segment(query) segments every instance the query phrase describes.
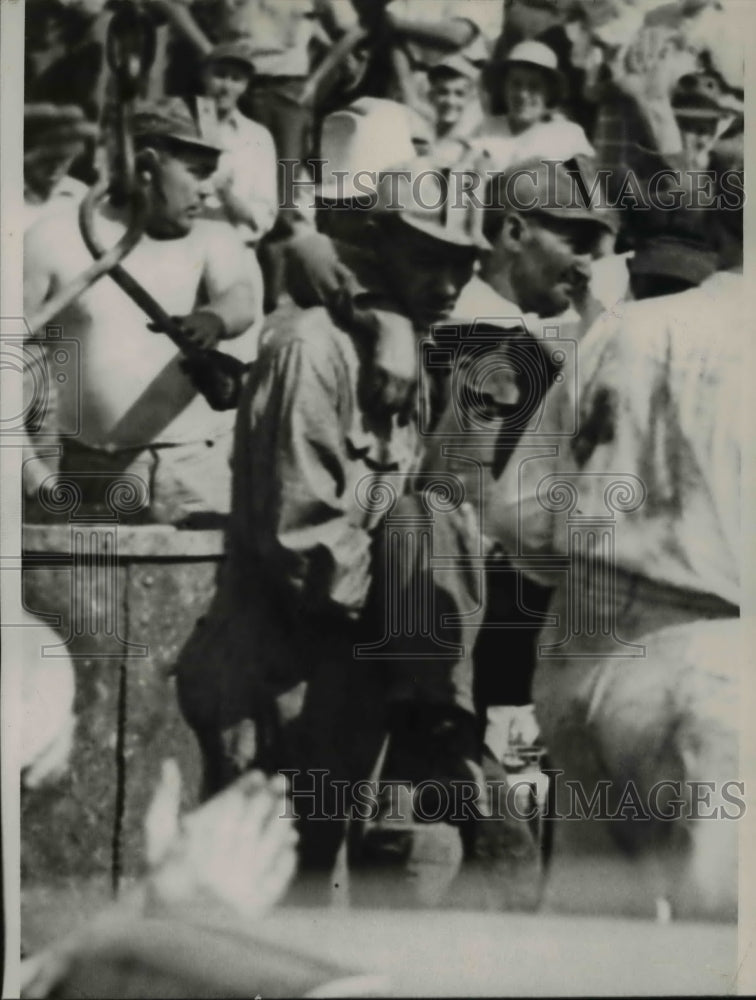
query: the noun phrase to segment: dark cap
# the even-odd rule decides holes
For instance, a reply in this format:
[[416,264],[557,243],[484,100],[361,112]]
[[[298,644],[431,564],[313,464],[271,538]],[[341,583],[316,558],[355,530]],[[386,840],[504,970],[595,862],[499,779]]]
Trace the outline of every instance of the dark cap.
[[671,95],[671,102],[675,116],[682,119],[715,120],[732,116],[736,112],[736,108],[724,106],[726,88],[718,74],[703,72],[683,75],[677,83]]
[[24,107],[24,146],[27,151],[42,148],[49,150],[79,145],[88,139],[96,136],[98,132],[97,125],[86,120],[82,109],[75,105],[58,105],[50,103],[27,103]]
[[199,129],[186,104],[180,98],[168,98],[159,100],[141,102],[135,111],[132,121],[132,132],[135,139],[168,139],[200,150],[210,154],[220,155],[220,148],[204,140],[201,135]]
[[671,235],[664,234],[653,237],[639,243],[632,258],[627,262],[631,275],[655,275],[687,281],[692,285],[699,285],[717,270],[718,256],[714,248],[692,240],[687,240],[675,234]]
[[221,62],[233,62],[243,66],[250,74],[254,72],[254,59],[259,53],[255,53],[251,39],[242,38],[217,44],[205,57],[205,65]]
[[606,208],[600,206],[597,196],[600,192],[600,186],[594,187],[590,171],[582,158],[577,157],[571,160],[562,162],[540,160],[525,161],[509,171],[491,176],[487,201],[492,207],[526,214],[537,213],[568,222],[592,223],[611,232],[616,231],[617,225],[614,215]]

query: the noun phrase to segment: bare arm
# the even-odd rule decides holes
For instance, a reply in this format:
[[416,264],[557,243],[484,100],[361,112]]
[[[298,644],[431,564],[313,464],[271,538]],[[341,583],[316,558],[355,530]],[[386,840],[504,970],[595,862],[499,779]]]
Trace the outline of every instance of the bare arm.
[[175,0],[153,0],[154,5],[164,16],[172,28],[194,47],[199,54],[206,55],[212,50],[213,45],[198,25],[186,5]]
[[203,282],[207,300],[198,311],[212,312],[222,320],[226,337],[236,337],[254,324],[259,318],[262,305],[259,294],[260,284],[255,270],[256,262],[231,227],[223,223],[208,223],[205,263]]
[[476,26],[470,21],[464,18],[453,18],[447,21],[425,22],[399,16],[388,10],[386,14],[388,22],[394,32],[411,42],[452,50],[463,48],[471,43],[479,32]]

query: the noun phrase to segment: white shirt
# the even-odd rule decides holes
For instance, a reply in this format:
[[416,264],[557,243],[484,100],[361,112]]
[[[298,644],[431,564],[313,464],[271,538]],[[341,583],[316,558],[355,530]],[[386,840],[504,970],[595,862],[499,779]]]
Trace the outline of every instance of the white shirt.
[[[233,429],[234,411],[214,412],[180,368],[181,353],[167,335],[148,330],[148,318],[110,277],[104,276],[57,316],[67,339],[78,342],[78,378],[69,378],[59,386],[57,401],[60,427],[79,428],[79,442],[97,448],[137,447],[157,443],[184,443],[212,439]],[[172,240],[154,240],[145,234],[123,261],[123,266],[170,315],[186,315],[194,310],[205,275],[222,271],[222,282],[250,281],[251,256],[228,224],[198,219],[188,236]],[[64,287],[93,262],[81,236],[76,209],[66,209],[39,220],[27,233],[25,245],[25,281],[33,281],[33,268],[52,276],[51,295]],[[101,207],[95,218],[95,231],[105,247],[114,245],[124,232],[124,224]],[[244,357],[246,335],[220,343],[219,348],[246,361],[255,355]]]
[[563,161],[579,155],[593,157],[595,153],[580,125],[556,115],[546,121],[535,123],[519,135],[513,135],[506,116],[487,116],[477,128],[472,143],[475,149],[486,152],[491,159],[491,170],[499,172],[505,171],[517,163],[533,159],[545,159]]
[[[647,498],[633,511],[615,514],[615,558],[617,568],[660,584],[717,596],[737,606],[740,602],[739,556],[740,540],[741,379],[748,333],[744,311],[743,275],[717,273],[697,288],[677,295],[625,303],[600,318],[581,341],[575,374],[549,390],[542,422],[542,438],[537,442],[522,442],[492,490],[488,511],[495,510],[495,532],[510,553],[566,554],[567,514],[548,513],[537,497],[539,483],[554,473],[578,486],[581,514],[607,514],[605,492],[608,480],[634,475],[643,485]],[[577,417],[577,434],[570,432]],[[546,454],[556,446],[559,454]],[[590,433],[592,423],[599,436]]]
[[[249,244],[256,244],[273,226],[278,210],[277,156],[273,137],[266,127],[251,120],[237,110],[220,121],[216,118],[214,101],[200,97],[198,105],[201,132],[205,138],[216,143],[224,151],[219,159],[217,170],[213,179],[219,197],[206,203],[206,218],[227,219],[236,225],[243,240]],[[253,224],[240,220],[235,213],[235,205],[243,206],[245,213],[251,213]]]

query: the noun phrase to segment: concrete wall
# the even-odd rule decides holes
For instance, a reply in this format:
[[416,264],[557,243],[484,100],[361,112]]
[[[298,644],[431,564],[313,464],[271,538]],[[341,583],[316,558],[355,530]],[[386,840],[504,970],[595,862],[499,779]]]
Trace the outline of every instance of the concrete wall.
[[[79,720],[69,774],[54,786],[24,796],[22,803],[22,877],[25,885],[101,882],[104,890],[141,870],[142,821],[164,757],[176,757],[183,775],[187,807],[196,801],[200,759],[191,733],[180,717],[170,670],[179,651],[212,597],[217,570],[224,553],[222,531],[183,531],[167,526],[130,526],[71,522],[57,525],[24,525],[23,596],[27,610],[47,620],[58,631],[73,660],[77,684],[75,709]],[[47,649],[45,655],[56,656],[56,649]]]

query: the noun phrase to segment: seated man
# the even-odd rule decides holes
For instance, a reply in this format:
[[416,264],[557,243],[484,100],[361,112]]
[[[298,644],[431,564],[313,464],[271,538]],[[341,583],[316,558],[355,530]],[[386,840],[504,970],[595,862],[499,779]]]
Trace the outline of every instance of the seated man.
[[[58,422],[71,435],[61,439],[60,474],[75,481],[85,504],[102,505],[109,487],[121,477],[142,479],[137,488],[152,520],[175,524],[196,513],[226,513],[230,505],[230,453],[233,412],[215,412],[181,367],[182,353],[166,335],[152,331],[142,310],[108,275],[83,292],[55,318],[78,347],[79,377],[61,381],[57,401]],[[251,326],[261,308],[249,257],[228,224],[198,219],[220,151],[202,140],[184,104],[173,101],[146,105],[135,115],[133,125],[138,177],[148,200],[146,229],[124,261],[124,267],[170,315],[178,316],[186,336],[198,347],[222,346]],[[24,271],[25,313],[28,317],[92,263],[80,232],[75,206],[38,221],[26,234]],[[105,202],[95,210],[95,232],[106,246],[114,245],[125,232],[127,209]],[[55,483],[43,460],[26,463],[26,493],[46,508],[45,492]]]

